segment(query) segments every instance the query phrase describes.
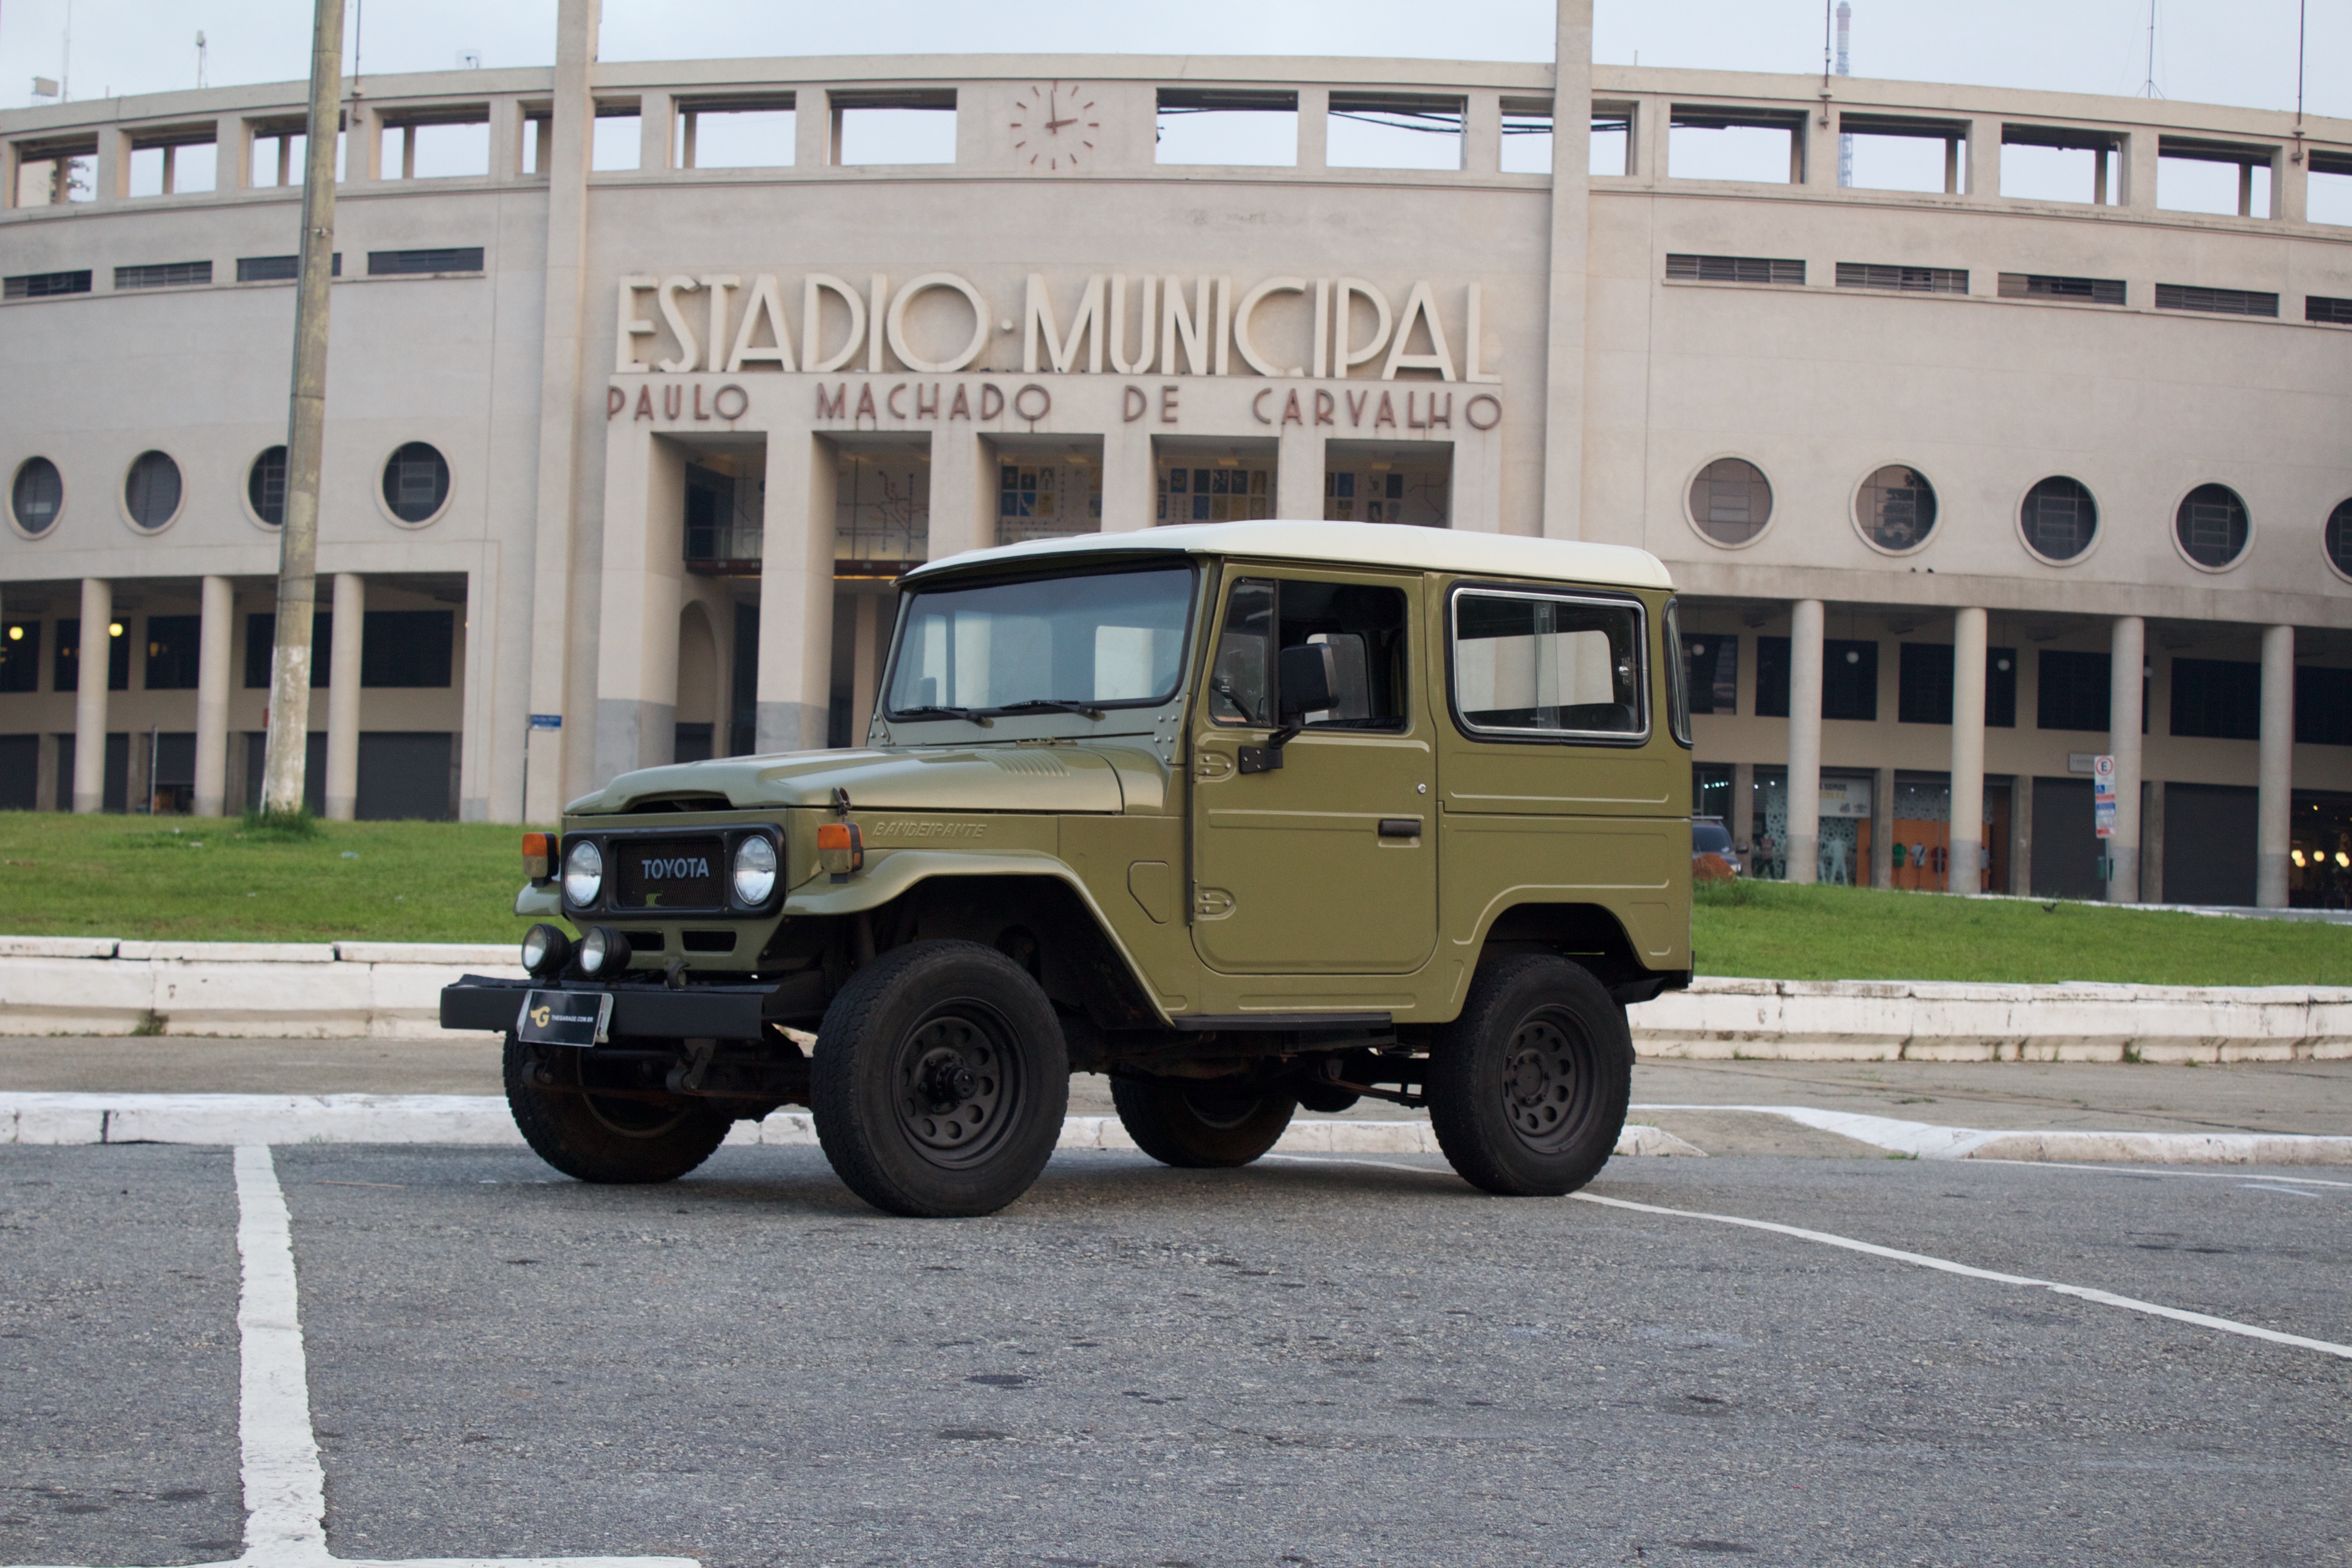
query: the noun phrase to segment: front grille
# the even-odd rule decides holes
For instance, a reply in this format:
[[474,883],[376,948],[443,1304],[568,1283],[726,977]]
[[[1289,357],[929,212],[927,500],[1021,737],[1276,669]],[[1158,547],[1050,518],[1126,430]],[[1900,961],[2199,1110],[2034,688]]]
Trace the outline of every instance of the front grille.
[[723,840],[716,835],[655,838],[615,838],[609,845],[618,862],[615,905],[625,909],[710,910],[725,906]]

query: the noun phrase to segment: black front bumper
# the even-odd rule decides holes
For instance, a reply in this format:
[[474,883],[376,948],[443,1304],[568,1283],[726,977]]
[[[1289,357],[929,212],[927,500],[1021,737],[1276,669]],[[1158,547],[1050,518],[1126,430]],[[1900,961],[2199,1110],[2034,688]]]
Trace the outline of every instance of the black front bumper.
[[610,1031],[613,1037],[752,1039],[761,1037],[765,1021],[786,1015],[773,1011],[779,987],[765,984],[691,985],[675,991],[660,984],[599,985],[575,980],[513,980],[468,974],[441,991],[439,1025],[446,1028],[515,1032],[526,993],[533,989],[609,993],[614,998]]

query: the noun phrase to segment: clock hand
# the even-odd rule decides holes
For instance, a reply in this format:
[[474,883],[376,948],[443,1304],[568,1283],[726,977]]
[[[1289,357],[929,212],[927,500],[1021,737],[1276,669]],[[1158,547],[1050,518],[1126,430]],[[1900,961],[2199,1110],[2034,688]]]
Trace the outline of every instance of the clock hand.
[[1060,128],[1076,122],[1074,117],[1048,121],[1045,127],[1049,131],[1056,131]]

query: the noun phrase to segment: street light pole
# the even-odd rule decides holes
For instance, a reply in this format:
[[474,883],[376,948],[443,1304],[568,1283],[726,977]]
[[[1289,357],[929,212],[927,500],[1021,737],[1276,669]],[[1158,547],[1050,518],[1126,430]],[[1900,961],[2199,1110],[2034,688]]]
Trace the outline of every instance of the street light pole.
[[[310,696],[317,532],[320,484],[336,174],[341,89],[341,61],[343,0],[316,0],[302,210],[302,229],[285,492],[262,807],[268,814],[297,814],[304,805],[308,726]],[[341,679],[357,680],[359,672],[350,669]]]

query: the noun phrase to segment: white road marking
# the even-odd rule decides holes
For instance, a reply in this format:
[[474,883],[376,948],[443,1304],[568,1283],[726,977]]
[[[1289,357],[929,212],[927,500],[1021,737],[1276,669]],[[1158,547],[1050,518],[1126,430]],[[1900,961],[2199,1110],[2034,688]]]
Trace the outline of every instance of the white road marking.
[[2318,1199],[2321,1194],[2293,1187],[2266,1183],[2240,1183],[2241,1186],[2251,1189],[2280,1193],[2305,1198]]
[[289,1213],[268,1147],[243,1144],[235,1148],[235,1177],[239,1204],[237,1244],[242,1264],[242,1287],[237,1320],[241,1342],[240,1426],[244,1492],[247,1517],[243,1556],[203,1568],[701,1568],[698,1559],[657,1557],[461,1558],[378,1561],[335,1558],[328,1549],[324,1528],[324,1477],[312,1424]]
[[[2172,1168],[2150,1169],[2104,1163],[1999,1159],[1973,1161],[1977,1163],[2003,1163],[2043,1169],[2163,1178],[2221,1180],[2242,1183],[2242,1174],[2235,1171],[2200,1171]],[[2352,1182],[2347,1182],[2286,1175],[2274,1179],[2307,1186],[2352,1188]]]
[[2309,1338],[2080,1286],[1995,1271],[1811,1229],[1749,1218],[1654,1205],[1587,1193],[1570,1194],[1579,1201],[1646,1214],[1699,1219],[1776,1234],[1970,1279],[2045,1289],[2066,1296],[2222,1331],[2352,1360],[2352,1345]]
[[2034,1163],[2132,1159],[2165,1163],[2266,1164],[2352,1163],[2352,1137],[2284,1133],[2123,1131],[2073,1130],[1981,1130],[1794,1105],[1700,1104],[1639,1104],[1628,1109],[1640,1111],[1712,1111],[1774,1115],[1891,1152],[1925,1159],[2001,1159]]

